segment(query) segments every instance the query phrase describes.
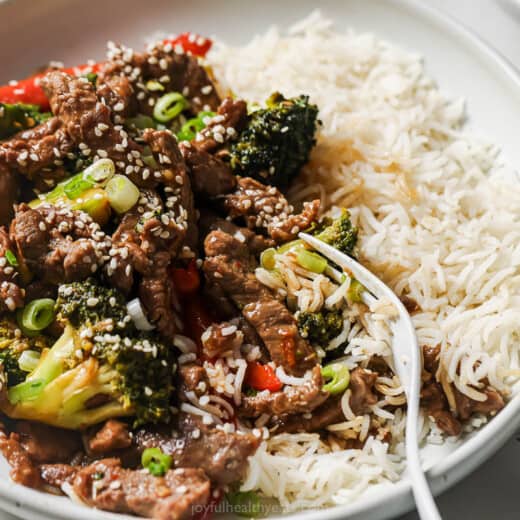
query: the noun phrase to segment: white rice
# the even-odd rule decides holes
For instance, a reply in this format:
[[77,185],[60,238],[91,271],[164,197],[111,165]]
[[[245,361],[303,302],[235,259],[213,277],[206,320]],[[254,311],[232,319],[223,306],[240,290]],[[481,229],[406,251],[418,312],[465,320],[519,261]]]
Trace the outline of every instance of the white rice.
[[[276,89],[288,96],[307,94],[318,105],[323,126],[311,160],[291,194],[294,201],[319,197],[325,209],[335,205],[349,208],[359,231],[360,260],[387,282],[397,294],[412,297],[422,309],[413,316],[420,344],[441,346],[440,380],[475,399],[482,399],[481,382],[484,378],[507,395],[520,373],[518,349],[520,325],[520,185],[512,180],[511,171],[497,162],[497,148],[462,133],[464,100],[447,100],[424,71],[420,57],[368,34],[332,31],[331,23],[315,13],[283,36],[274,28],[242,47],[217,46],[208,57],[222,86],[247,99],[262,102]],[[369,437],[363,450],[346,450],[330,453],[331,447],[314,434],[278,435],[266,441],[252,460],[244,489],[256,489],[279,500],[286,510],[323,507],[352,501],[371,485],[399,479],[405,416],[400,408],[388,424],[394,441],[389,452],[387,445]],[[347,356],[355,364],[375,354],[389,356],[384,320],[365,317],[362,326],[354,325],[344,332],[350,341]],[[265,270],[256,273],[271,287],[296,294],[300,308],[323,304],[315,299],[316,285],[324,298],[340,295],[327,292],[323,281],[314,278],[304,285],[294,278],[287,287]],[[430,443],[443,442],[443,435],[424,417],[421,431]],[[345,398],[341,401],[348,420],[355,419]],[[486,420],[477,417],[465,429],[480,427]]]

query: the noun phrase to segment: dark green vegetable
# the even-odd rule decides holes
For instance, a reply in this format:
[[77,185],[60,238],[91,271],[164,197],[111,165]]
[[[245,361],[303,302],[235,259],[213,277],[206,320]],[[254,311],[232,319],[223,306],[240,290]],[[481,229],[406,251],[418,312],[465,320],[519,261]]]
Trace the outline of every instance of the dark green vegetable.
[[78,429],[115,417],[133,416],[135,426],[147,423],[167,422],[170,417],[170,401],[173,391],[172,379],[174,362],[171,348],[153,337],[137,331],[126,313],[126,303],[123,297],[114,290],[99,285],[92,279],[83,283],[79,282],[60,286],[57,304],[58,317],[64,327],[64,332],[51,348],[44,351],[34,370],[16,384],[8,387],[9,402],[0,404],[3,412],[10,417],[35,420],[63,428]]
[[30,338],[20,335],[19,329],[15,323],[5,319],[0,322],[0,361],[7,379],[8,386],[16,385],[24,380],[27,374],[19,365],[19,359],[23,352],[30,350],[40,352],[43,348],[47,347],[47,341],[44,337],[40,335]]
[[172,460],[171,456],[162,452],[160,448],[146,448],[142,453],[141,462],[142,466],[146,469],[154,476],[164,476],[171,466]]
[[313,313],[311,312],[301,312],[298,316],[297,323],[299,331],[302,337],[307,338],[311,343],[325,348],[330,342],[334,338],[340,334],[343,328],[343,318],[341,310],[330,310],[322,309],[321,311]]
[[286,99],[279,93],[273,93],[266,103],[266,107],[255,111],[250,114],[247,126],[239,135],[237,140],[230,147],[230,164],[235,174],[252,177],[260,181],[282,188],[287,187],[290,182],[299,172],[302,166],[308,161],[311,150],[315,143],[318,109],[316,105],[310,104],[307,96]]
[[94,86],[96,86],[98,75],[99,74],[92,72],[90,72],[85,75],[85,76],[90,83]]
[[22,130],[29,129],[46,120],[53,115],[49,112],[41,113],[38,105],[22,104],[6,104],[0,103],[0,139],[5,139]]
[[235,515],[251,518],[257,518],[263,516],[262,505],[260,499],[256,493],[252,491],[247,491],[245,492],[239,492],[229,493],[226,495],[226,499],[232,507],[232,511]]
[[317,226],[309,231],[318,238],[336,248],[347,255],[353,256],[354,250],[357,241],[358,229],[351,224],[350,215],[347,210],[343,210],[341,216],[333,220],[328,217],[323,218]]

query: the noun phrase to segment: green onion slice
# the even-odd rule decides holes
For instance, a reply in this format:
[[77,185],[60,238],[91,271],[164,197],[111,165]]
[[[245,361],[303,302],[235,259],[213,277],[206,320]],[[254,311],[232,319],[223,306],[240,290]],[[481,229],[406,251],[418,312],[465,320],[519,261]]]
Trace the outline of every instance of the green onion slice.
[[333,363],[321,368],[322,377],[328,382],[323,386],[323,390],[328,392],[333,395],[343,393],[347,388],[350,381],[350,373],[348,368],[344,364],[338,363]]
[[139,189],[126,177],[122,175],[115,175],[108,183],[105,188],[110,204],[117,213],[124,213],[133,207],[138,201],[140,194]]
[[350,302],[354,303],[358,303],[362,301],[362,294],[365,289],[363,285],[356,279],[352,279],[347,292],[347,298]]
[[262,252],[260,258],[260,262],[262,267],[268,270],[273,270],[275,267],[276,263],[275,259],[276,251],[274,248],[268,248]]
[[149,116],[140,114],[132,118],[127,118],[125,124],[129,126],[132,126],[137,129],[142,130],[149,128],[156,128],[156,124],[154,120]]
[[24,350],[21,354],[18,360],[18,364],[21,370],[28,372],[32,372],[37,366],[39,362],[41,355],[40,351],[30,350]]
[[155,476],[163,476],[171,468],[172,458],[170,455],[164,453],[158,448],[148,448],[143,451],[141,458],[141,462],[142,466]]
[[177,133],[177,137],[178,141],[190,141],[195,138],[197,133],[204,129],[207,125],[206,124],[205,119],[213,117],[216,114],[213,112],[206,111],[200,113],[198,117],[190,119],[182,126],[180,131]]
[[297,249],[304,247],[304,243],[302,240],[298,239],[299,240],[294,240],[286,243],[278,247],[277,251],[281,254],[286,252],[294,248]]
[[304,249],[298,251],[296,259],[298,264],[305,269],[318,274],[323,273],[327,266],[327,260],[321,256],[316,253]]
[[80,176],[75,176],[68,181],[66,183],[63,187],[63,190],[65,194],[70,200],[74,200],[79,197],[83,193],[94,186],[94,183],[86,179],[84,179],[82,174],[78,175]]
[[55,301],[49,298],[43,298],[34,300],[24,307],[21,316],[21,323],[26,330],[33,331],[41,331],[51,324],[55,317]]
[[153,112],[153,117],[158,121],[162,123],[167,123],[179,115],[184,109],[188,107],[188,104],[185,98],[179,92],[171,92],[160,97],[155,104]]
[[8,263],[12,266],[16,267],[19,265],[16,255],[10,250],[8,248],[5,252],[5,257]]

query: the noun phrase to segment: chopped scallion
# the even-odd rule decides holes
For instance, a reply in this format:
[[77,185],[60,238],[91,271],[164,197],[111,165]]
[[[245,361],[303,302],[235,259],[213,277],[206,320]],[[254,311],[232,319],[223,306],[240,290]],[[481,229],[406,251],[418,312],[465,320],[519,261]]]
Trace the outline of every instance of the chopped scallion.
[[8,263],[12,266],[16,267],[19,265],[16,255],[10,250],[8,248],[5,252],[5,257]]
[[188,104],[185,98],[179,92],[171,92],[164,95],[156,101],[153,112],[153,117],[158,121],[162,123],[167,123],[179,115],[182,111],[188,107]]
[[273,270],[275,267],[276,261],[275,263],[275,258],[276,250],[273,248],[268,248],[261,253],[260,259],[260,263],[262,267],[268,270]]
[[318,274],[323,273],[327,266],[327,260],[318,254],[304,249],[298,251],[296,259],[299,265],[305,269]]
[[24,307],[21,316],[21,323],[26,330],[33,331],[41,331],[51,324],[55,317],[55,301],[49,298],[43,298],[34,300]]
[[171,456],[162,452],[160,448],[148,448],[143,451],[141,458],[141,462],[142,466],[155,476],[164,476],[171,466],[172,460]]
[[326,382],[327,383],[323,386],[323,390],[330,393],[331,395],[335,395],[344,392],[348,387],[350,380],[350,373],[348,368],[346,365],[339,363],[333,363],[326,366],[322,367],[321,373]]
[[105,188],[111,207],[118,213],[124,213],[133,207],[138,201],[140,194],[139,189],[126,177],[122,175],[115,175],[108,183]]

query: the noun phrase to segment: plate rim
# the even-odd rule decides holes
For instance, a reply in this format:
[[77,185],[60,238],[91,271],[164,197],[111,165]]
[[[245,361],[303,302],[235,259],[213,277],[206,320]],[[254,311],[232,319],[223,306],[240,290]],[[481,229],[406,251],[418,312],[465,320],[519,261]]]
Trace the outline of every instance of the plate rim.
[[[502,410],[472,436],[466,440],[444,459],[438,462],[426,472],[429,483],[435,495],[440,494],[467,476],[501,447],[520,425],[520,393],[510,400]],[[91,520],[95,518],[111,520],[136,518],[126,515],[113,513],[86,507],[53,495],[31,489],[11,481],[0,480],[0,508],[16,515],[24,513],[24,517],[37,520],[47,518],[47,513],[52,512],[56,519],[73,518],[79,520]],[[499,70],[509,82],[520,88],[520,71],[503,55],[462,22],[453,18],[450,14],[420,0],[386,0],[390,5],[419,16],[428,23],[432,24],[455,39],[458,45],[462,45],[475,53],[495,70]],[[359,498],[354,503],[315,510],[301,511],[284,515],[283,518],[299,518],[306,520],[340,519],[346,516],[353,519],[391,518],[410,511],[415,507],[408,478],[402,480],[381,489],[377,494]],[[0,0],[0,14],[5,6],[14,3],[14,0]],[[278,515],[269,518],[282,518]]]

